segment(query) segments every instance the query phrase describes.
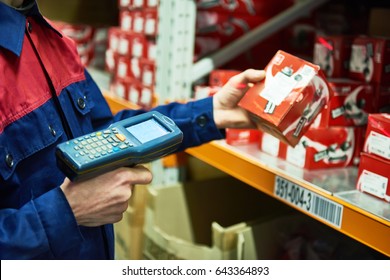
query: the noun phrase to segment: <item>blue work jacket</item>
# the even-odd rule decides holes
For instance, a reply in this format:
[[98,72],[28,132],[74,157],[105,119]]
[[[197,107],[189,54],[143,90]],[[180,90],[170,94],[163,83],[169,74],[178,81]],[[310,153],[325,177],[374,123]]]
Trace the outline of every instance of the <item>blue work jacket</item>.
[[[0,259],[114,259],[114,241],[113,226],[91,227],[79,226],[63,193],[59,187],[64,180],[64,176],[57,167],[54,151],[57,144],[66,140],[70,137],[76,137],[106,127],[113,122],[142,113],[142,110],[125,110],[113,116],[101,92],[88,73],[81,64],[74,43],[52,27],[40,13],[36,4],[27,16],[0,2]],[[223,133],[217,129],[213,120],[212,97],[185,104],[174,103],[153,108],[172,118],[184,133],[184,140],[179,150],[224,137]],[[62,110],[71,132],[66,131],[59,115]],[[51,91],[55,91],[61,110],[57,107]]]

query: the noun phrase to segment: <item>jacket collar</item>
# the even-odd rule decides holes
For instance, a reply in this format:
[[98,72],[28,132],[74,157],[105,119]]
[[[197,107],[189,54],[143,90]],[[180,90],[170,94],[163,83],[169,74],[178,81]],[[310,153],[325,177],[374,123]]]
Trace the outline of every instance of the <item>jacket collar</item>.
[[[15,9],[1,2],[0,3],[0,47],[4,48],[14,53],[15,55],[20,56],[23,44],[26,21],[26,17],[21,13]],[[40,13],[37,3],[34,0],[35,4],[27,15],[36,18],[36,20],[40,21],[49,28],[54,30],[61,38],[63,36],[49,24]]]

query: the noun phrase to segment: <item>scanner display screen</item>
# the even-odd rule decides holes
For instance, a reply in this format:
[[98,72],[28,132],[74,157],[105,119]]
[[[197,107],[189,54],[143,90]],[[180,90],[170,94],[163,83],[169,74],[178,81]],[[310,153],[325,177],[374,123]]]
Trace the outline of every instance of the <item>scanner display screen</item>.
[[129,132],[142,143],[146,143],[147,142],[158,138],[169,133],[170,132],[155,120],[151,119],[129,127],[126,127],[126,130]]

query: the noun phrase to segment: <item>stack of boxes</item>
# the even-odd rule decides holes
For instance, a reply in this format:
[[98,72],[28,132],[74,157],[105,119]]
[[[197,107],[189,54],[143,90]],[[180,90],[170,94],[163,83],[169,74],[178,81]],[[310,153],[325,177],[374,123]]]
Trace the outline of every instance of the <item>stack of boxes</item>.
[[106,59],[105,68],[112,76],[110,91],[120,97],[144,108],[148,109],[154,105],[156,96],[154,92],[156,67],[155,63],[156,53],[157,17],[158,0],[121,0],[118,2],[119,8],[119,27],[110,27],[108,35],[108,47],[106,51]]
[[54,21],[53,23],[62,33],[71,38],[75,42],[79,56],[83,65],[87,67],[93,67],[97,69],[104,69],[105,53],[107,46],[107,35],[108,29],[103,27],[95,27],[91,25],[83,24],[75,24],[67,23],[60,21]]
[[361,191],[372,195],[390,203],[390,176],[389,172],[390,168],[390,114],[381,113],[383,114],[370,114],[368,120],[366,136],[358,172],[357,189]]

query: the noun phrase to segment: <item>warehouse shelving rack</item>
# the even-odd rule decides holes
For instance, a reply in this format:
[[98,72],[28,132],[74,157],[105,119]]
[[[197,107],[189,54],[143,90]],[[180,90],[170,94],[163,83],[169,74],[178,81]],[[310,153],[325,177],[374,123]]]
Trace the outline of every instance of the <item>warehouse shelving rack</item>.
[[[357,167],[312,171],[307,171],[261,152],[255,145],[233,146],[228,145],[224,140],[219,140],[197,147],[188,149],[187,153],[217,168],[278,200],[283,202],[334,229],[390,257],[390,204],[356,190]],[[193,64],[194,29],[196,10],[193,0],[160,0],[159,11],[160,18],[159,27],[160,32],[157,41],[157,76],[156,91],[159,95],[161,101],[188,100],[191,95],[191,87],[193,83],[224,63],[250,48],[256,43],[289,24],[301,16],[319,7],[327,1],[323,0],[301,0],[294,6],[210,56]],[[310,211],[302,203],[298,203],[290,197],[278,193],[280,181],[307,195],[311,194],[326,209],[322,211]],[[132,104],[109,94],[105,94],[110,106],[114,112],[128,108],[135,108]]]

